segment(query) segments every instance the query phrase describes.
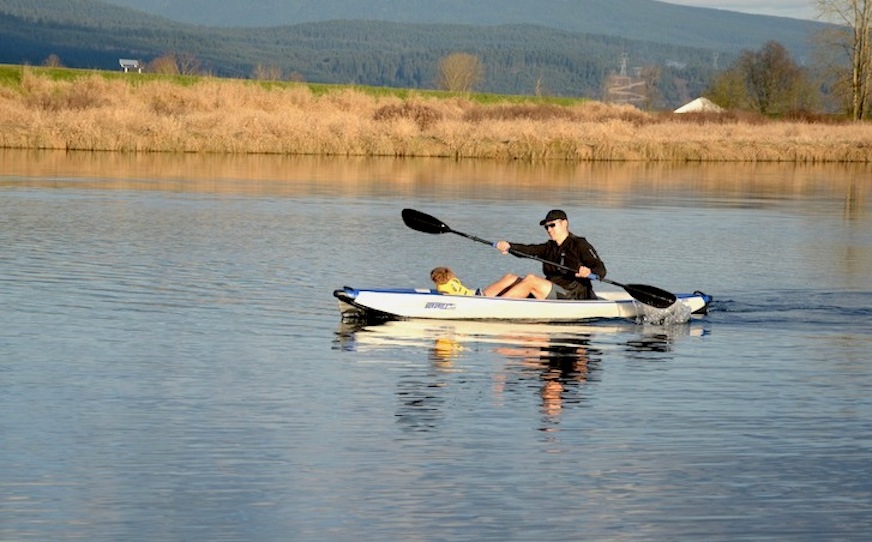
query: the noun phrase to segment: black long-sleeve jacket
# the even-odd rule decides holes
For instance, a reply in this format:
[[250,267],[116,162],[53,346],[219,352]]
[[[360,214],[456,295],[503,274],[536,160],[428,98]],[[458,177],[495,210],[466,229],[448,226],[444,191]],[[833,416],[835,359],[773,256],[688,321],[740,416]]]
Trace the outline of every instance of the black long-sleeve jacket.
[[[560,246],[553,239],[541,244],[518,244],[510,242],[511,250],[530,255],[577,270],[582,265],[590,268],[592,273],[604,278],[607,272],[606,267],[591,244],[584,238],[571,233]],[[547,263],[543,263],[543,273],[546,279],[565,288],[573,298],[582,299],[595,298],[590,280],[586,278],[575,277],[574,273]]]

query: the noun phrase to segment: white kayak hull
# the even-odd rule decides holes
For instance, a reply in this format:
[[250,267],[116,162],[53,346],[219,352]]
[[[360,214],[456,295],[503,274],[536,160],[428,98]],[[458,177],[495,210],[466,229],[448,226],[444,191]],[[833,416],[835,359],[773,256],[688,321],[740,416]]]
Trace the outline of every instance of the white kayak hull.
[[[515,299],[499,297],[445,295],[430,289],[356,289],[347,287],[333,292],[339,303],[340,311],[345,318],[392,319],[483,320],[571,323],[602,319],[636,319],[651,309],[637,301],[625,292],[600,292],[596,300],[557,300]],[[689,294],[678,294],[676,304],[681,303],[681,309],[689,313],[704,313],[712,297],[700,292]]]

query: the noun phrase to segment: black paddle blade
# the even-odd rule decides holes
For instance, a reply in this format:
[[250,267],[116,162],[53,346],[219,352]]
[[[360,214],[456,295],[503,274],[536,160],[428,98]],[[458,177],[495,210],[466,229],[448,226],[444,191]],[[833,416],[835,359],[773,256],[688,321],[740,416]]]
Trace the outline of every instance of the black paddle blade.
[[412,209],[407,208],[402,210],[402,218],[406,226],[417,231],[433,234],[439,234],[451,232],[451,228],[434,217]]
[[652,306],[659,309],[664,309],[673,305],[677,299],[673,293],[653,286],[641,284],[628,284],[622,286],[633,298],[644,304]]

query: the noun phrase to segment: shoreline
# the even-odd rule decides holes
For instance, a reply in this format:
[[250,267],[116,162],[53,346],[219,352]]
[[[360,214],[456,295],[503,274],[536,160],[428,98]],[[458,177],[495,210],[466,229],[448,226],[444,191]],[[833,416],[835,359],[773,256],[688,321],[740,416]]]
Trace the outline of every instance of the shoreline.
[[872,123],[772,120],[739,113],[697,114],[646,113],[631,106],[581,100],[564,105],[533,98],[521,100],[495,98],[484,104],[469,97],[408,92],[378,94],[351,86],[316,90],[305,84],[266,84],[262,82],[202,78],[181,82],[163,78],[135,78],[89,72],[58,80],[35,68],[22,68],[18,85],[0,82],[0,148],[16,149],[132,152],[389,157],[425,157],[515,161],[624,162],[676,162],[872,163]]

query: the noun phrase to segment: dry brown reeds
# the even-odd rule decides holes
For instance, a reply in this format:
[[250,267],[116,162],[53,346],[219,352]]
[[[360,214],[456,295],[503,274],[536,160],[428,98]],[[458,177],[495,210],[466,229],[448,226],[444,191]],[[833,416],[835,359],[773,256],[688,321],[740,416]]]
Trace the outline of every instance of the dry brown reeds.
[[568,106],[543,103],[502,103],[486,105],[461,97],[375,95],[349,87],[316,93],[306,85],[265,85],[249,81],[202,79],[185,84],[169,80],[108,79],[98,73],[69,80],[55,80],[24,70],[19,88],[0,87],[0,147],[140,152],[261,153],[362,156],[416,156],[537,160],[872,162],[872,124],[839,122],[813,116],[775,120],[741,113],[676,115],[647,113],[632,107],[591,101]]

